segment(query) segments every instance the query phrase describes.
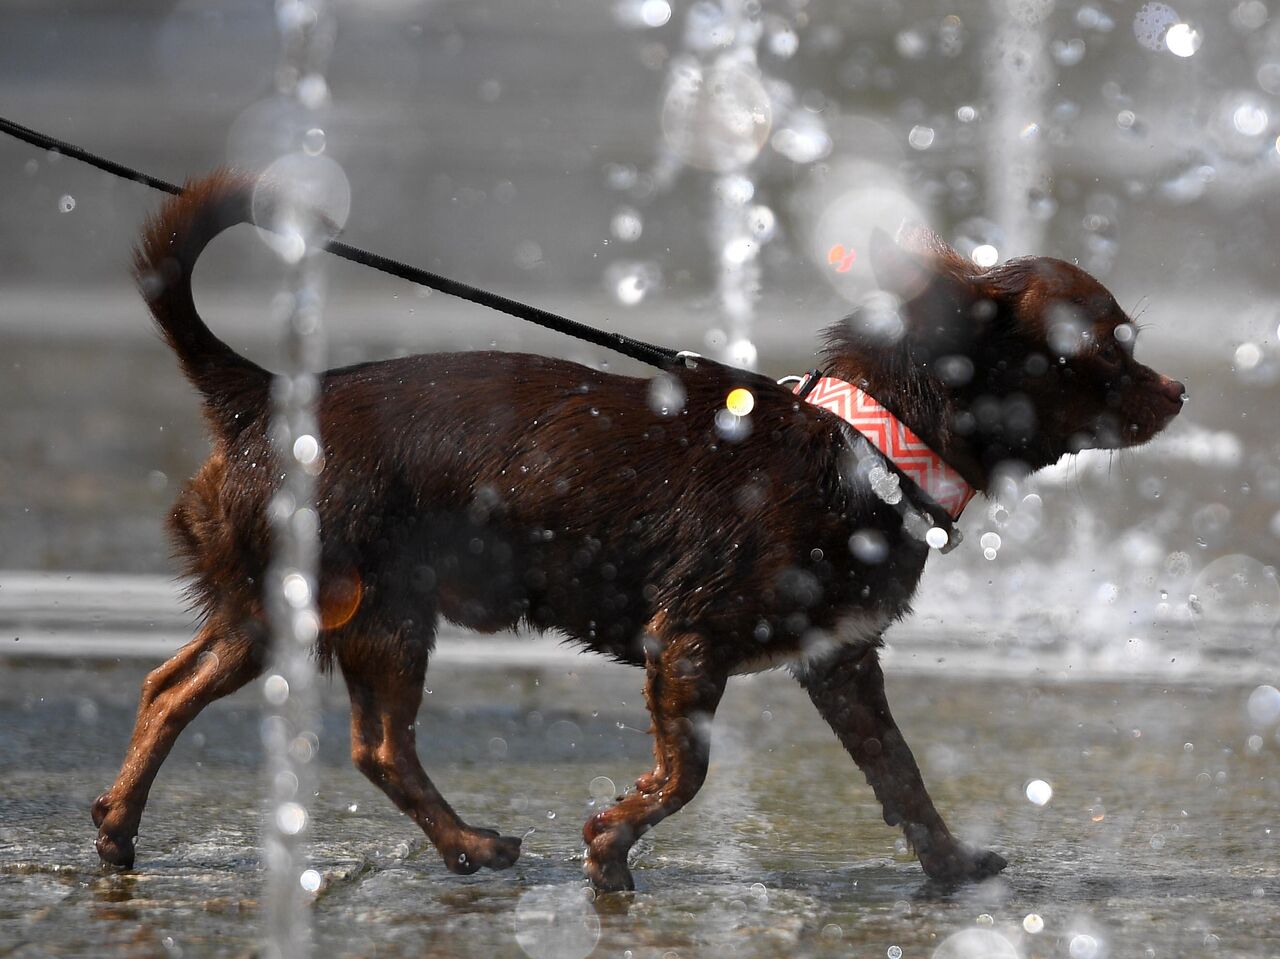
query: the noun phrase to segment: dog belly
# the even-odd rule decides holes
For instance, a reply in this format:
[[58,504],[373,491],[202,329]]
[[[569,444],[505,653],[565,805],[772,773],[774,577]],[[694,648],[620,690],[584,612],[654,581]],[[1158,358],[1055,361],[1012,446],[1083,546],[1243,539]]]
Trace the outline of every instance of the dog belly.
[[842,616],[831,630],[810,630],[798,642],[779,648],[762,651],[761,655],[743,661],[732,671],[732,675],[744,675],[782,667],[802,668],[808,664],[819,660],[840,648],[851,645],[869,647],[878,645],[882,633],[894,618],[880,611],[859,610]]
[[554,630],[598,652],[626,662],[643,662],[641,635],[649,614],[642,587],[643,578],[627,565],[628,558],[565,536],[547,537],[540,530],[500,524],[480,525],[434,523],[428,553],[438,612],[450,622],[485,633],[527,626],[537,631]]

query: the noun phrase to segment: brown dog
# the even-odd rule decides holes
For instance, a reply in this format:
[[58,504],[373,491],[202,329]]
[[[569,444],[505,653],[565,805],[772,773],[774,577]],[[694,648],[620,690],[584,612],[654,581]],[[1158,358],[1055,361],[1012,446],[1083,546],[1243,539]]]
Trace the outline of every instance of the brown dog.
[[[901,827],[929,876],[949,881],[993,875],[1006,860],[957,842],[935,809],[886,703],[878,653],[882,630],[906,614],[930,548],[948,540],[951,520],[939,503],[835,416],[764,377],[700,359],[646,381],[540,356],[483,352],[412,356],[324,373],[320,413],[325,460],[318,496],[322,533],[321,658],[342,668],[351,701],[354,763],[426,832],[452,872],[511,866],[521,841],[464,823],[436,789],[417,761],[413,728],[439,618],[486,632],[517,627],[552,629],[617,660],[645,668],[656,763],[624,798],[586,823],[586,873],[603,891],[632,887],[626,854],[638,836],[694,798],[708,769],[709,723],[730,675],[787,663],[876,791],[887,823]],[[882,284],[899,295],[900,306],[860,310],[831,330],[823,357],[826,382],[859,387],[917,435],[967,486],[984,491],[997,468],[1038,469],[1085,447],[1132,447],[1151,438],[1180,411],[1183,387],[1132,359],[1133,327],[1108,291],[1076,266],[1035,257],[981,271],[924,230],[900,246],[881,234],[870,253]],[[178,733],[205,705],[259,676],[267,657],[261,584],[269,561],[266,510],[278,476],[267,434],[271,375],[217,340],[194,310],[190,282],[195,260],[214,234],[248,217],[253,182],[224,172],[191,184],[149,223],[136,259],[139,281],[160,329],[203,398],[214,450],[175,505],[170,521],[205,617],[199,636],[147,678],[122,773],[92,808],[103,862],[129,867],[148,789]]]

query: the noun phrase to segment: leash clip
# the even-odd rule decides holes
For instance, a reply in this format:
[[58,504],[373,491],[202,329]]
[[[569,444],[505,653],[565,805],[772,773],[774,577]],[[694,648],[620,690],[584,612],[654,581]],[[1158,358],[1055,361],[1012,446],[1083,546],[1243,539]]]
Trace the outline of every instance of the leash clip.
[[790,375],[782,377],[776,381],[778,385],[789,386],[796,384],[797,388],[791,390],[798,400],[804,400],[816,386],[823,374],[822,370],[816,368],[803,375]]

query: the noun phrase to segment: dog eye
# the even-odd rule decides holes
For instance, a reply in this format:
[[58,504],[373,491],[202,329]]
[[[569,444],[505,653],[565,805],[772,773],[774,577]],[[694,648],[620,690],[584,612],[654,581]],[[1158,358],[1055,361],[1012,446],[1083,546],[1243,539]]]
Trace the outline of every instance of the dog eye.
[[1099,348],[1097,355],[1099,359],[1109,366],[1117,367],[1122,363],[1123,353],[1118,343],[1111,341],[1102,344]]

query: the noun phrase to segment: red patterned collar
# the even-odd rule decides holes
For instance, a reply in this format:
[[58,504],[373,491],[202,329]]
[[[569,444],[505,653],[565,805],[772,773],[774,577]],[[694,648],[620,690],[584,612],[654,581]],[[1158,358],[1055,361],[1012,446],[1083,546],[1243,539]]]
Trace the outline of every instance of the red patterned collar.
[[793,391],[807,402],[832,412],[851,425],[946,511],[954,522],[976,491],[965,480],[911,430],[871,396],[852,384],[836,378],[810,374],[800,379]]

